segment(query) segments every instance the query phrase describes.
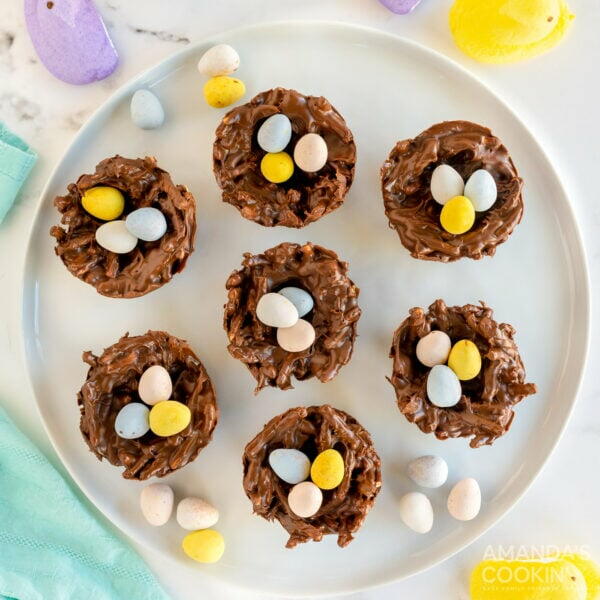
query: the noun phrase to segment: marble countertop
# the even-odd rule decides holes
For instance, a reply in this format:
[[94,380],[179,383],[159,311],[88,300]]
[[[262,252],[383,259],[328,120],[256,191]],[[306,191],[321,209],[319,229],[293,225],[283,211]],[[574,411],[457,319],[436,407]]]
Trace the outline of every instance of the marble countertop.
[[[17,203],[0,228],[0,308],[4,316],[0,341],[0,400],[16,421],[64,473],[40,422],[33,399],[24,389],[25,370],[19,351],[20,325],[18,321],[22,270],[28,233],[39,194],[48,175],[81,125],[110,93],[134,75],[191,42],[235,26],[271,20],[311,18],[361,23],[404,36],[440,51],[469,69],[512,105],[545,147],[569,190],[587,248],[594,300],[600,283],[600,205],[597,197],[600,127],[600,81],[597,68],[600,55],[600,5],[597,0],[568,0],[577,18],[569,38],[552,53],[533,61],[507,67],[492,67],[476,64],[461,54],[452,43],[445,20],[451,0],[426,0],[410,17],[392,15],[375,0],[251,0],[227,0],[222,2],[97,0],[122,61],[116,72],[104,81],[84,87],[70,86],[54,79],[38,61],[24,26],[21,1],[0,3],[0,117],[39,152],[40,160]],[[399,583],[351,596],[363,600],[404,597],[422,600],[465,599],[469,569],[487,553],[510,547],[536,550],[545,547],[586,547],[600,560],[600,520],[596,517],[600,488],[597,468],[600,445],[600,384],[594,374],[600,353],[595,346],[599,327],[593,322],[592,346],[587,373],[575,413],[554,455],[527,494],[509,515],[463,552],[425,573]],[[165,562],[152,551],[136,546],[169,592],[178,600],[197,598],[250,599],[255,596],[198,577],[198,572]]]

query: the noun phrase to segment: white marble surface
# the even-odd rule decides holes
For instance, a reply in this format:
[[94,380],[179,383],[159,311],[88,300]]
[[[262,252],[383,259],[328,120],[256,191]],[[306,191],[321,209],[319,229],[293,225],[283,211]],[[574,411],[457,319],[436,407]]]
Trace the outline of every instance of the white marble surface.
[[[414,14],[406,17],[392,15],[375,0],[251,0],[225,0],[218,2],[143,0],[97,0],[121,57],[120,67],[109,79],[84,87],[73,87],[52,78],[38,62],[24,27],[21,2],[8,0],[0,3],[0,118],[38,150],[41,159],[15,206],[0,228],[0,308],[4,316],[0,338],[0,401],[26,433],[59,465],[24,384],[25,372],[19,351],[20,326],[18,321],[22,267],[26,240],[38,196],[50,171],[85,119],[114,89],[139,72],[192,41],[234,26],[270,20],[314,18],[364,23],[417,40],[462,63],[510,102],[543,143],[568,186],[586,243],[594,296],[600,281],[600,206],[597,187],[600,92],[597,66],[600,55],[600,5],[597,0],[569,0],[577,17],[572,33],[557,51],[533,61],[507,67],[488,67],[471,62],[454,47],[445,21],[450,0],[425,0]],[[599,328],[594,324],[592,350],[580,399],[566,433],[546,468],[516,508],[470,548],[426,573],[386,587],[357,594],[352,598],[364,600],[403,597],[430,600],[467,598],[466,583],[471,566],[490,548],[497,551],[500,545],[538,549],[542,546],[585,546],[600,560],[600,521],[597,517],[600,483],[597,472],[600,431],[599,383],[594,374],[600,353],[593,348]],[[176,600],[197,598],[242,599],[255,597],[200,576],[199,570],[180,567],[145,549],[137,547],[167,589]]]

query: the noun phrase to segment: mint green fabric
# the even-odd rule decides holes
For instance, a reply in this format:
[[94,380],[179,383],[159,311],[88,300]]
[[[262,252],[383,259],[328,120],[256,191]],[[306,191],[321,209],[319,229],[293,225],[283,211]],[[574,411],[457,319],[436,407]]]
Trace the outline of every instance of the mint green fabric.
[[12,205],[22,185],[27,178],[37,158],[36,153],[20,138],[8,130],[2,121],[0,121],[0,224]]
[[16,427],[0,406],[0,598],[15,598],[19,600],[169,600],[167,596],[140,557],[128,546],[111,533],[99,522],[62,477],[41,453]]

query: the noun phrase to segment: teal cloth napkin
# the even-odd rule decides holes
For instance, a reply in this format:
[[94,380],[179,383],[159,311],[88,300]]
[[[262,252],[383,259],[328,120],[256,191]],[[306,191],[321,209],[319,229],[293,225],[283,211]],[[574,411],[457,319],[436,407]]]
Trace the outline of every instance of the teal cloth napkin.
[[16,427],[0,406],[0,596],[22,600],[169,600],[167,596],[139,556],[100,524],[61,476],[41,453]]
[[1,223],[14,201],[22,185],[27,178],[37,158],[36,153],[20,138],[8,130],[4,123],[0,120],[0,223]]

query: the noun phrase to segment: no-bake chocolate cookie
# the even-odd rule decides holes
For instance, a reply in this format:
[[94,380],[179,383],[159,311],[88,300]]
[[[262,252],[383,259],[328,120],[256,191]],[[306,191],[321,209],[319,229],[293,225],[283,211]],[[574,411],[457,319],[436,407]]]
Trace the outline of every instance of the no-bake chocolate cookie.
[[[290,548],[310,540],[319,541],[327,534],[337,534],[339,547],[345,547],[352,541],[353,535],[362,525],[381,487],[381,464],[369,434],[356,420],[346,413],[328,405],[293,408],[269,421],[258,435],[246,446],[243,458],[244,478],[243,483],[246,494],[252,502],[254,513],[270,521],[277,519],[290,535],[286,546]],[[301,450],[312,460],[321,452],[332,448],[341,453],[344,461],[344,476],[340,485],[331,490],[323,490],[323,501],[317,513],[307,518],[300,518],[291,511],[287,499],[289,493],[293,486],[278,477],[269,464],[269,454],[280,447]]]
[[[522,181],[505,146],[486,127],[465,121],[450,121],[434,125],[415,138],[397,142],[383,166],[381,172],[384,203],[390,226],[397,231],[402,243],[415,258],[449,262],[465,257],[477,259],[494,254],[498,245],[506,241],[523,216]],[[433,170],[442,163],[453,167],[466,182],[476,170],[485,170],[494,178],[497,189],[497,198],[491,209],[476,213],[474,224],[464,233],[457,235],[447,232],[440,224],[441,205],[433,199],[430,187]]]
[[[123,478],[144,480],[154,476],[161,477],[184,466],[195,459],[200,451],[210,442],[219,414],[212,383],[203,365],[186,342],[161,331],[149,331],[143,335],[131,337],[127,334],[97,357],[89,351],[83,353],[83,360],[90,366],[86,381],[78,394],[77,400],[81,413],[80,428],[83,436],[90,449],[100,460],[104,458],[114,465],[124,467]],[[168,437],[159,437],[150,431],[138,439],[124,439],[115,432],[115,419],[122,407],[131,402],[140,402],[137,390],[140,377],[145,370],[152,365],[161,365],[167,369],[173,383],[172,399],[187,405],[191,412],[191,422],[182,432]]]
[[[61,215],[61,226],[53,226],[50,232],[57,240],[55,251],[70,272],[83,281],[95,287],[100,294],[115,298],[132,298],[144,295],[162,286],[185,267],[186,261],[193,250],[196,227],[195,202],[191,193],[183,186],[174,184],[169,174],[157,166],[156,159],[151,157],[132,159],[117,156],[103,160],[97,165],[95,173],[82,175],[76,182],[69,185],[67,195],[55,197],[54,203]],[[116,254],[99,245],[95,238],[96,230],[104,223],[85,210],[82,205],[82,198],[85,191],[96,186],[109,186],[119,190],[125,195],[125,208],[122,219],[133,210],[145,207],[155,207],[163,213],[167,222],[167,231],[158,241],[148,242],[140,240],[132,251],[124,254]]]
[[[257,95],[249,102],[228,112],[217,129],[213,152],[215,177],[222,190],[223,201],[234,205],[245,218],[269,227],[277,225],[299,228],[317,220],[341,205],[353,181],[356,156],[356,150],[352,134],[339,112],[323,97],[306,96],[294,90],[276,88]],[[270,183],[261,172],[260,164],[265,152],[257,143],[257,131],[268,117],[280,113],[286,115],[292,123],[291,139],[286,148],[291,152],[299,138],[308,133],[317,133],[326,141],[328,152],[324,168],[310,173],[296,168],[292,177],[283,183]]]
[[[404,416],[426,433],[434,433],[438,439],[461,437],[471,437],[470,446],[474,448],[493,442],[508,431],[514,418],[514,406],[527,396],[536,393],[536,385],[525,382],[525,369],[514,340],[515,330],[510,324],[494,322],[492,310],[484,304],[448,307],[442,300],[437,300],[426,311],[418,307],[411,309],[409,315],[394,333],[390,356],[393,360],[393,370],[390,382],[394,388],[399,409]],[[481,370],[477,376],[467,381],[461,381],[462,394],[456,406],[442,408],[431,403],[427,396],[427,380],[430,370],[417,359],[416,350],[417,342],[432,331],[441,331],[447,334],[453,343],[459,340],[470,340],[477,346],[482,360]]]
[[[228,349],[232,356],[245,363],[257,382],[256,392],[267,386],[276,386],[283,390],[292,388],[291,379],[304,380],[315,377],[324,382],[330,381],[351,358],[356,334],[357,321],[362,313],[358,305],[359,289],[347,275],[348,265],[340,260],[335,252],[314,244],[283,243],[260,254],[245,254],[241,269],[233,272],[225,283],[228,295],[224,313],[224,326],[229,340]],[[296,286],[308,292],[314,300],[314,308],[303,318],[311,323],[316,335],[313,345],[301,352],[289,352],[278,346],[275,328],[263,324],[256,316],[257,303],[264,294],[277,291],[286,286]]]

